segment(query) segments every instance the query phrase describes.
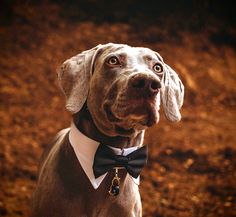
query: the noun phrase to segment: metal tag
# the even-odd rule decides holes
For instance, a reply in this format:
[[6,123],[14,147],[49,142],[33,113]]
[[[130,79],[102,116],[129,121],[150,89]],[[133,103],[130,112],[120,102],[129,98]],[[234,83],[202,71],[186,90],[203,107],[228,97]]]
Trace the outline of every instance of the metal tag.
[[113,177],[109,192],[109,194],[113,196],[117,196],[119,193],[120,177],[118,175],[118,168],[115,168],[115,176]]

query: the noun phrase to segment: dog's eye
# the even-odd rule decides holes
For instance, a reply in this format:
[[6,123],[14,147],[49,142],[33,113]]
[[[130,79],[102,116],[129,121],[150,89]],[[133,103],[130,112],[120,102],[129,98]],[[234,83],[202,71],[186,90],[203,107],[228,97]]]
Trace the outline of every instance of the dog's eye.
[[119,65],[120,63],[118,58],[114,56],[113,56],[109,58],[107,62],[109,65]]
[[161,64],[158,63],[153,66],[153,70],[158,73],[162,73],[163,72],[163,68]]

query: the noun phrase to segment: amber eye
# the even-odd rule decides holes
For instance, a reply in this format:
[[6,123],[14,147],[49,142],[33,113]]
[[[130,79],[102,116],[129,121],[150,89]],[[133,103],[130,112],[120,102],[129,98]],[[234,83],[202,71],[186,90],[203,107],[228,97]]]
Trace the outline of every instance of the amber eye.
[[163,68],[161,64],[158,63],[153,66],[153,70],[158,73],[162,73],[163,72]]
[[109,58],[107,62],[109,65],[119,65],[120,63],[117,57],[115,56],[113,56]]

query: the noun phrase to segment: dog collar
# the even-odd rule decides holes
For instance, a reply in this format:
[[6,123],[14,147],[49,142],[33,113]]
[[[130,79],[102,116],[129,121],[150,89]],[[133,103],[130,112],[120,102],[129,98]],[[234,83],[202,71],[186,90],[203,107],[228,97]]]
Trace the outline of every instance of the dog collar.
[[[104,179],[106,177],[107,173],[98,177],[99,178],[95,178],[93,171],[93,163],[94,157],[100,143],[88,137],[78,130],[78,129],[72,121],[69,134],[69,140],[72,147],[80,164],[88,178],[95,190],[96,189],[100,186],[100,185]],[[120,155],[126,156],[127,155],[138,149],[140,147],[133,147],[122,149],[109,146],[114,152],[115,154]],[[140,177],[134,178],[130,176],[134,182],[135,184],[139,185],[140,179]]]

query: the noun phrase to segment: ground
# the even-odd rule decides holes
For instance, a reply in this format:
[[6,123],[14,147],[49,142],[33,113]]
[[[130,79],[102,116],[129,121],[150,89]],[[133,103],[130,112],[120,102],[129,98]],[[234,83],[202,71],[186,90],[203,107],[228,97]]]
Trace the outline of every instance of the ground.
[[[149,147],[149,158],[147,166],[142,173],[140,188],[142,199],[144,217],[231,217],[236,216],[236,138],[235,133],[236,107],[236,50],[229,43],[217,39],[222,24],[214,28],[205,28],[196,32],[192,32],[184,30],[174,32],[152,25],[141,28],[122,23],[104,23],[96,24],[86,21],[78,23],[66,21],[57,16],[46,16],[50,14],[57,14],[57,7],[53,6],[45,8],[28,7],[18,9],[20,18],[23,12],[25,20],[20,20],[0,29],[1,44],[0,73],[1,94],[0,115],[1,123],[0,176],[0,216],[13,217],[29,215],[31,196],[36,184],[38,161],[42,152],[59,129],[70,126],[70,114],[64,109],[65,100],[58,87],[56,70],[64,60],[84,50],[92,47],[100,43],[115,42],[138,46],[148,47],[159,52],[167,63],[173,67],[179,74],[186,88],[185,102],[181,112],[182,120],[178,123],[168,123],[162,111],[160,123],[146,131],[145,142]],[[228,29],[229,33],[235,35],[235,29]]]

